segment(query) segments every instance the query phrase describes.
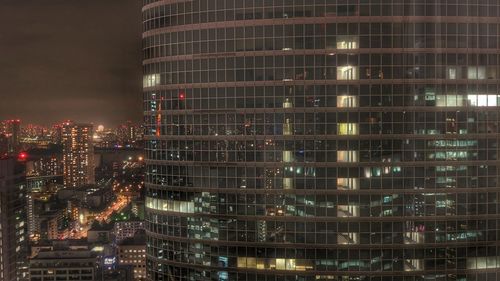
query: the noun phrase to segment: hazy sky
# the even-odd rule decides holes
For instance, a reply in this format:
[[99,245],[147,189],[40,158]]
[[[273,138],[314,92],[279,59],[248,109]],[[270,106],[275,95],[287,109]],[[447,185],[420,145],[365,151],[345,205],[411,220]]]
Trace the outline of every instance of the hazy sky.
[[137,0],[0,0],[0,119],[19,118],[25,123],[47,124],[67,119],[84,122],[92,122],[113,125],[128,120],[141,121],[141,92],[140,15],[141,1]]

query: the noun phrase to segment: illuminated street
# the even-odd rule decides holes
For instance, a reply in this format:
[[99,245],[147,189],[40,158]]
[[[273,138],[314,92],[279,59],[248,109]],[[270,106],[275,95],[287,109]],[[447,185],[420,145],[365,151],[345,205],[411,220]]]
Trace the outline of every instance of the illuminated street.
[[102,212],[97,216],[96,215],[96,220],[102,222],[109,222],[110,220],[111,215],[116,212],[120,212],[130,201],[131,200],[127,197],[122,195],[117,196],[117,200],[104,211]]
[[[124,208],[125,208],[130,201],[128,197],[121,195],[119,195],[115,201],[103,211],[96,216],[95,220],[99,222],[109,222],[112,214],[120,212]],[[71,236],[72,239],[81,239],[87,237],[87,233],[91,227],[92,221],[86,225],[81,226],[79,232],[73,232]],[[63,237],[66,238],[68,237]]]

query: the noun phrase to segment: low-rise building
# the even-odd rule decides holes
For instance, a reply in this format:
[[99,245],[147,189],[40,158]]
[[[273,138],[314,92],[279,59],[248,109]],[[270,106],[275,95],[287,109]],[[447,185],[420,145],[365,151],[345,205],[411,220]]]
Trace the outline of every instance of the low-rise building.
[[73,280],[98,280],[97,275],[98,265],[96,256],[91,251],[85,250],[56,250],[52,251],[40,251],[34,258],[30,260],[30,281],[51,281],[56,280],[60,281]]
[[113,225],[111,224],[98,224],[96,223],[92,225],[91,229],[88,230],[87,235],[87,239],[89,243],[108,243],[112,241],[111,236],[113,229]]

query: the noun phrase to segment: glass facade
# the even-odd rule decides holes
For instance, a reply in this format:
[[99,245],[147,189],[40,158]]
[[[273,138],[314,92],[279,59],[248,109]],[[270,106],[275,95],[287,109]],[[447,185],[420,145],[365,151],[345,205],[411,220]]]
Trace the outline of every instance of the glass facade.
[[499,68],[500,28],[500,1],[491,0],[144,0],[143,13],[144,100],[147,166],[146,180],[147,272],[150,280],[351,281],[500,280],[500,206],[498,145],[500,118]]

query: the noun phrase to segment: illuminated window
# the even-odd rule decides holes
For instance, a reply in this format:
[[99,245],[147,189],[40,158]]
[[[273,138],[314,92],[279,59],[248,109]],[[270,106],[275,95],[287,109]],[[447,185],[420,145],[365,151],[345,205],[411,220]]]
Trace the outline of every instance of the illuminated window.
[[407,271],[419,271],[424,269],[423,262],[423,260],[419,259],[406,259],[405,262],[404,270]]
[[359,217],[359,206],[355,205],[338,205],[337,208],[337,216],[340,217]]
[[293,179],[294,178],[283,178],[283,189],[292,189],[294,188]]
[[293,104],[289,98],[285,98],[284,102],[283,103],[283,108],[293,108]]
[[454,80],[458,78],[458,71],[457,67],[448,67],[447,76],[448,79],[450,79]]
[[469,66],[468,69],[467,74],[467,78],[470,79],[477,80],[481,80],[486,79],[486,67],[482,66]]
[[355,123],[340,123],[338,124],[337,133],[339,135],[358,135],[359,129],[359,124]]
[[283,125],[283,135],[293,135],[293,125],[292,125],[290,120],[288,117],[286,120],[285,118],[285,123]]
[[189,213],[194,213],[194,202],[185,201],[171,200],[167,200],[148,197],[146,197],[146,207],[152,209],[164,211],[176,212]]
[[337,68],[337,80],[357,80],[358,78],[358,71],[357,67],[353,66],[341,66]]
[[437,152],[429,153],[428,155],[428,159],[435,160],[447,161],[448,160],[457,160],[461,159],[462,160],[467,159],[469,155],[469,151],[435,151]]
[[347,233],[338,233],[337,238],[337,243],[340,244],[344,245],[347,244],[359,244],[359,233],[356,233],[351,232]]
[[500,96],[498,95],[468,95],[467,98],[469,106],[486,107],[494,106],[498,106],[500,104],[499,101]]
[[436,96],[434,91],[430,90],[426,90],[425,93],[425,101],[434,101],[436,100]]
[[467,170],[467,166],[436,166],[435,168],[436,172],[450,172],[461,171],[465,171]]
[[337,36],[337,49],[358,49],[358,40],[359,42],[358,36]]
[[298,259],[290,259],[282,258],[268,259],[248,257],[237,257],[237,267],[242,268],[250,268],[262,270],[292,270],[301,271],[310,270],[314,268],[310,260]]
[[376,177],[380,177],[382,173],[382,168],[378,167],[365,167],[364,170],[364,176],[367,178]]
[[160,74],[148,74],[150,75],[145,75],[143,78],[143,87],[145,88],[149,87],[153,87],[161,84],[160,78]]
[[354,151],[350,150],[352,151],[337,151],[337,162],[358,162],[359,155],[358,151]]
[[359,179],[357,178],[337,178],[337,189],[340,190],[358,190],[359,188]]
[[490,256],[486,257],[479,257],[467,258],[467,269],[493,269],[500,268],[500,257],[498,256]]
[[423,232],[413,231],[409,231],[411,232],[406,232],[404,236],[404,240],[405,244],[419,244],[424,243],[424,237],[425,237]]
[[281,259],[279,258],[275,260],[275,266],[277,270],[284,270],[288,269],[286,267],[285,259]]
[[358,97],[356,96],[337,96],[337,107],[342,108],[348,108],[357,107],[359,106],[358,101]]
[[439,107],[455,107],[464,106],[464,100],[462,96],[452,95],[437,95],[436,100],[436,106]]
[[282,152],[283,156],[283,162],[289,163],[287,162],[293,162],[294,160],[293,152],[291,151],[284,151]]

